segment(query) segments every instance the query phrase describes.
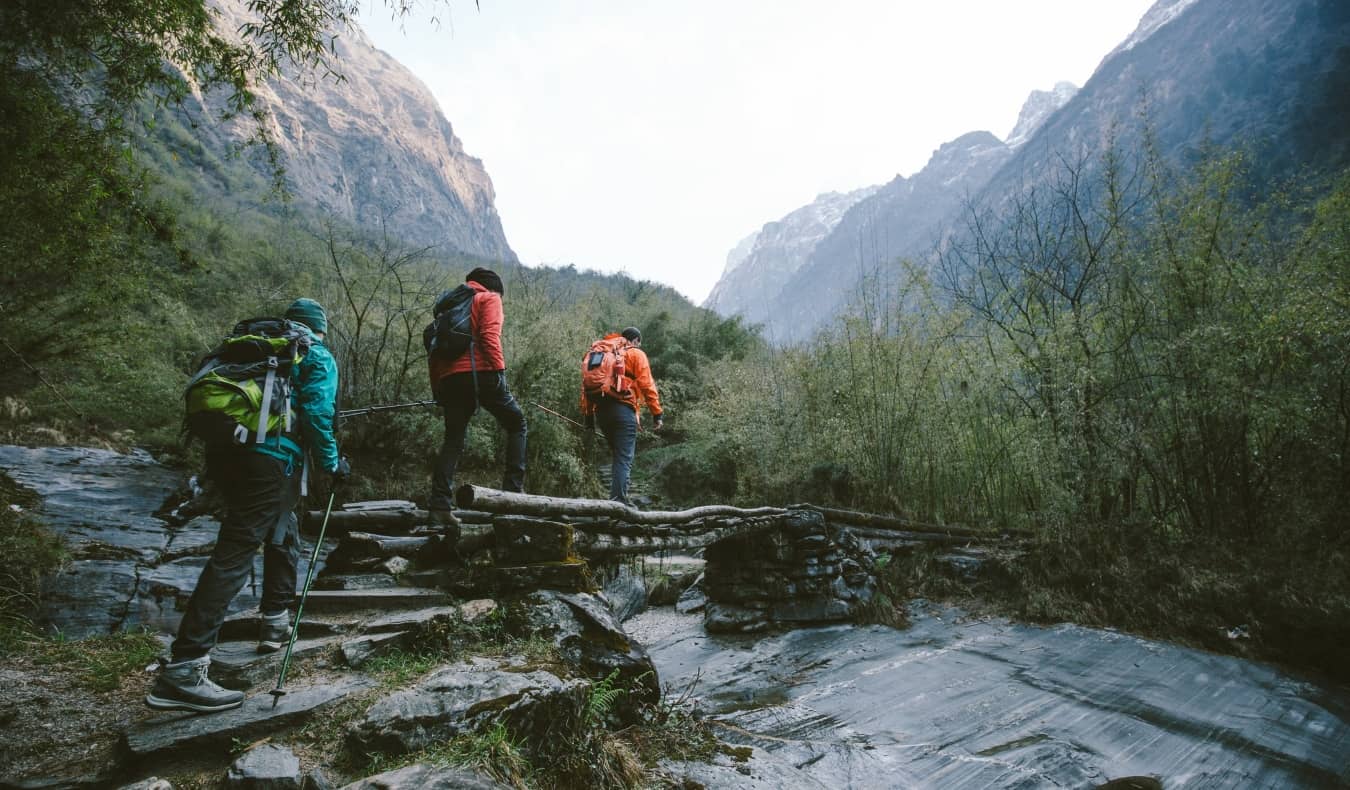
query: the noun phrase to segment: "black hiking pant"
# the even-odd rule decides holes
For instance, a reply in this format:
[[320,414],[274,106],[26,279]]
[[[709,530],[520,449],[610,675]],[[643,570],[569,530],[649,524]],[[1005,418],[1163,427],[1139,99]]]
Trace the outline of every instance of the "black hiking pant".
[[435,389],[436,400],[443,410],[445,425],[444,440],[432,471],[432,491],[428,506],[431,510],[449,510],[453,503],[454,477],[463,448],[469,421],[480,405],[493,416],[506,433],[506,455],[502,486],[504,491],[523,492],[526,463],[527,427],[523,412],[509,390],[503,370],[476,373],[477,384],[475,389],[475,373],[454,373],[441,379]]
[[205,656],[215,644],[229,605],[248,579],[258,547],[264,545],[263,591],[260,608],[263,613],[275,613],[289,608],[294,601],[299,550],[297,512],[301,466],[246,449],[232,449],[208,455],[208,476],[224,495],[225,511],[216,545],[194,588],[171,649],[174,662]]

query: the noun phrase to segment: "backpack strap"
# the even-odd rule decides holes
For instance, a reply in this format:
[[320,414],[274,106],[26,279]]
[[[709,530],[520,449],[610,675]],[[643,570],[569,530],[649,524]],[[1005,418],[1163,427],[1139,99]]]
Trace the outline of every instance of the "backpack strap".
[[256,437],[256,442],[261,445],[266,441],[272,396],[272,390],[276,379],[278,360],[274,355],[267,359],[268,370],[263,387]]

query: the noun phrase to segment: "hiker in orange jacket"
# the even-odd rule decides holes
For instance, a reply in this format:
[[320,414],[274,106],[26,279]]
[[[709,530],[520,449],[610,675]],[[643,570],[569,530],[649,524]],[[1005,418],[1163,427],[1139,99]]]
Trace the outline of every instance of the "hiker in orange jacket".
[[644,403],[654,418],[654,431],[663,428],[663,412],[647,356],[641,349],[641,332],[635,327],[627,327],[620,333],[607,334],[604,340],[612,340],[622,337],[628,345],[624,353],[624,375],[629,381],[624,391],[616,396],[589,397],[583,389],[581,397],[581,410],[588,428],[598,425],[610,446],[612,458],[610,499],[631,504],[627,493],[640,417],[640,408]]
[[458,521],[451,513],[454,476],[464,443],[468,422],[479,406],[483,406],[506,432],[506,460],[502,486],[505,491],[523,492],[524,488],[527,428],[523,413],[507,385],[501,339],[504,312],[502,304],[503,286],[501,278],[494,271],[476,267],[466,277],[466,284],[475,291],[470,311],[473,342],[468,351],[450,361],[433,353],[428,359],[432,389],[444,412],[445,436],[432,473],[432,491],[428,506],[434,521],[458,527]]

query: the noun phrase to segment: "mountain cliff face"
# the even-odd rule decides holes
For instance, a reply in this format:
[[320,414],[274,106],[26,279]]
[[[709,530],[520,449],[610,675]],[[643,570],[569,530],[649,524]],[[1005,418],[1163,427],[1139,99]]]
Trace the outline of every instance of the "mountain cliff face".
[[703,305],[725,315],[740,314],[752,322],[763,323],[770,317],[764,296],[777,293],[806,261],[818,242],[832,231],[851,207],[876,192],[878,187],[869,187],[844,194],[834,192],[821,194],[811,203],[788,214],[778,221],[766,223],[760,230],[745,239],[728,254],[727,269]]
[[[1339,0],[1158,0],[1127,39],[1107,55],[1081,91],[1064,82],[1051,91],[1032,93],[1006,145],[985,132],[971,133],[941,147],[922,171],[909,179],[899,177],[850,209],[783,288],[772,281],[763,284],[761,302],[772,339],[802,341],[849,304],[863,277],[888,270],[899,260],[928,261],[940,237],[960,232],[968,203],[997,210],[1012,196],[1049,178],[1064,161],[1090,162],[1112,141],[1127,150],[1138,145],[1146,127],[1159,151],[1172,161],[1185,162],[1206,145],[1248,147],[1258,176],[1274,180],[1304,168],[1339,168],[1350,162],[1350,2]],[[720,302],[709,305],[724,313],[735,312]]]
[[[360,29],[352,28],[337,37],[335,58],[344,79],[340,81],[287,71],[258,89],[259,101],[270,115],[270,129],[280,151],[288,186],[295,198],[313,204],[359,226],[414,244],[496,260],[515,261],[495,207],[493,185],[481,161],[467,154],[427,87],[401,64],[374,46]],[[202,124],[203,136],[223,152],[251,132],[241,121],[221,125]],[[222,30],[235,31],[248,18],[244,0],[222,0],[216,3]],[[218,110],[218,96],[199,97],[201,113]]]

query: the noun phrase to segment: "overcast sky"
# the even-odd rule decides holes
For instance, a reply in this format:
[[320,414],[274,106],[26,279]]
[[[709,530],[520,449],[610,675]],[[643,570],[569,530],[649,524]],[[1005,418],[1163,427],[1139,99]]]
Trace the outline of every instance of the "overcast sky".
[[827,191],[846,191],[918,172],[939,145],[969,131],[986,130],[1006,139],[1029,92],[1066,80],[1081,86],[1108,51],[1128,36],[1154,0],[682,0],[479,0],[453,0],[436,27],[424,13],[398,25],[384,8],[365,12],[360,22],[375,43],[409,67],[432,91],[469,154],[481,158],[495,185],[498,208],[508,240],[523,261],[622,272],[672,285],[697,303],[705,299],[724,267],[726,254],[738,240]]

